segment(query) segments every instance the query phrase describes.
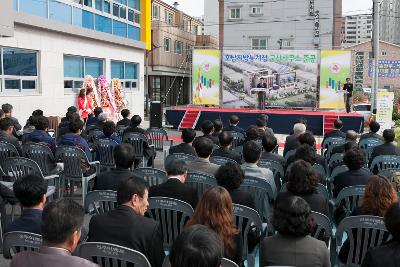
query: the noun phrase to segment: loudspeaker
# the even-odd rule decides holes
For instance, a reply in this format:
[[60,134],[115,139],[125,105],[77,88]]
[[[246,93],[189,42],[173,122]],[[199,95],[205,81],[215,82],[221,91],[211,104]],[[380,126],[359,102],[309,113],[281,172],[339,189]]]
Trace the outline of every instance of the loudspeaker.
[[150,127],[161,128],[162,128],[162,107],[161,102],[157,101],[153,101],[152,103],[151,101],[150,112]]

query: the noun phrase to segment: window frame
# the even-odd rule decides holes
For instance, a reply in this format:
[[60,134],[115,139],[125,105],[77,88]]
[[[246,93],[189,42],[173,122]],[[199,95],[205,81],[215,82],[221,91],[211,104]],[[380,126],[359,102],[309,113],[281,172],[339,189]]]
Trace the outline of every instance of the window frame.
[[[157,20],[161,19],[160,18],[160,6],[155,4],[156,3],[153,3],[152,8],[152,19]],[[157,10],[157,16],[154,16],[155,10]]]
[[[166,52],[171,52],[171,42],[172,42],[171,38],[167,37],[164,37],[163,46],[163,51]],[[168,39],[168,51],[166,48],[166,42]]]
[[[241,19],[241,7],[230,7],[229,10],[229,19],[233,20],[237,20]],[[235,16],[231,16],[233,15],[232,11],[234,11],[235,9]]]
[[[122,63],[123,65],[123,76],[124,78],[122,79],[118,77],[121,82],[121,86],[122,86],[124,90],[131,91],[139,91],[139,78],[138,80],[139,74],[139,63],[135,62],[131,62],[116,60],[111,60],[110,63],[110,73],[112,73],[112,64],[115,63]],[[128,64],[132,64],[136,65],[136,79],[127,79],[126,76],[126,65]],[[137,84],[136,85],[136,87],[132,87],[133,83]],[[127,87],[126,86],[128,82],[130,85],[131,86]],[[111,79],[116,78],[118,78],[117,77],[111,77]]]
[[[255,37],[251,38],[251,46],[252,50],[264,50],[268,49],[268,38],[266,37]],[[261,46],[261,41],[265,41],[265,49],[264,46]],[[255,47],[254,42],[255,41],[257,41],[257,45]]]
[[[254,16],[258,16],[262,15],[262,6],[250,6],[250,15]],[[260,12],[252,12],[255,10],[257,11],[257,10]]]
[[[183,53],[183,42],[178,40],[175,40],[174,45],[174,53],[180,55],[184,54]],[[178,48],[178,44],[180,44],[180,49],[178,52],[177,46]]]
[[[40,94],[40,51],[35,50],[16,47],[0,46],[0,95],[11,95],[16,94],[20,95],[27,94]],[[36,76],[8,75],[4,74],[4,48],[9,49],[23,50],[25,51],[34,52],[36,56]],[[19,80],[19,89],[6,89],[5,84],[7,80]],[[35,81],[35,88],[23,89],[23,81]]]

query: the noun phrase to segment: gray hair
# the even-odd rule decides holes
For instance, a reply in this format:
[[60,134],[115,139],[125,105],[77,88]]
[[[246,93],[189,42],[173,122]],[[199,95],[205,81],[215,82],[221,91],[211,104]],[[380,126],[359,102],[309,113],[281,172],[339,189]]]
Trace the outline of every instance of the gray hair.
[[100,114],[99,114],[98,118],[100,122],[104,122],[108,121],[108,114],[104,112]]
[[296,123],[293,128],[294,135],[295,134],[301,134],[306,132],[306,125],[302,123]]

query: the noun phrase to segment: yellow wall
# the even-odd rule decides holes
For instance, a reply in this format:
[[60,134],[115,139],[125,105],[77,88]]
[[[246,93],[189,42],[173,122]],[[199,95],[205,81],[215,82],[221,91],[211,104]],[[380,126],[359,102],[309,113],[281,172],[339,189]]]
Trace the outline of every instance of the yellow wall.
[[147,50],[151,50],[152,46],[151,33],[151,18],[152,4],[152,0],[141,0],[141,41],[146,43],[146,48]]

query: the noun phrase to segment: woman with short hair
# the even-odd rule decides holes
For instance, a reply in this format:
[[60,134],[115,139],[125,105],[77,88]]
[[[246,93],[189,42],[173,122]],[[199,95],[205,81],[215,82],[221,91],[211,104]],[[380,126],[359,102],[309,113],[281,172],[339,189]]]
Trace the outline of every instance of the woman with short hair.
[[266,238],[261,242],[260,255],[260,266],[295,266],[300,267],[313,266],[330,267],[329,251],[324,242],[316,239],[309,235],[314,228],[314,225],[309,204],[303,198],[296,196],[292,196],[282,197],[278,196],[276,201],[272,223],[278,234]]
[[215,231],[222,239],[224,244],[224,257],[230,259],[240,266],[242,266],[242,248],[243,246],[240,234],[233,221],[233,208],[231,196],[225,188],[217,186],[206,191],[197,206],[191,219],[188,221],[187,226],[198,224],[204,225]]

